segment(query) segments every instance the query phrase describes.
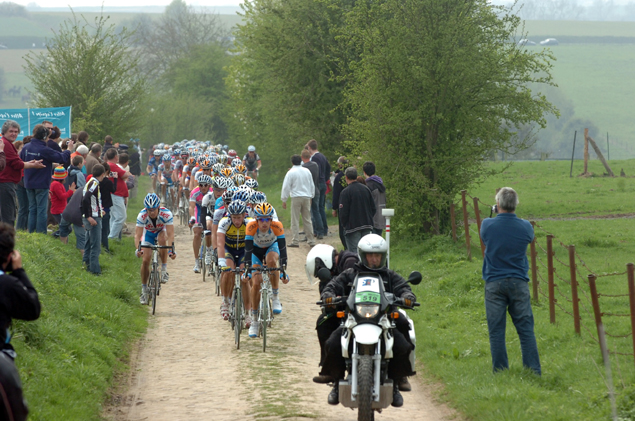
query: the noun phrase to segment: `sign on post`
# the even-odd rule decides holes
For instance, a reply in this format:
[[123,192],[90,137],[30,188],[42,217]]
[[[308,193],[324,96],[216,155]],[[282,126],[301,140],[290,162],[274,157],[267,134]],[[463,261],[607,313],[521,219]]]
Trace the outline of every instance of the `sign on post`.
[[67,107],[39,108],[4,109],[0,110],[0,124],[7,120],[15,120],[20,126],[20,132],[16,140],[22,140],[26,135],[31,135],[34,127],[44,121],[49,121],[60,129],[61,133],[60,138],[69,138],[71,135],[71,106]]
[[382,214],[386,219],[386,241],[388,246],[388,250],[386,262],[386,267],[389,268],[390,256],[390,218],[394,216],[394,209],[382,209]]

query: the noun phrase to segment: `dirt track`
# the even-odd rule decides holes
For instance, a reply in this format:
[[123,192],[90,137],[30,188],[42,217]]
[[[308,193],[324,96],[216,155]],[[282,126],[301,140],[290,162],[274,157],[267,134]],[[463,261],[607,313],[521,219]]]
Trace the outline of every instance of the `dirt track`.
[[[309,248],[304,242],[299,249],[289,249],[289,274],[292,282],[279,288],[284,313],[276,317],[273,329],[268,330],[268,351],[263,354],[261,339],[251,339],[243,332],[240,350],[235,349],[231,327],[219,317],[220,298],[214,295],[213,281],[203,283],[201,274],[192,273],[193,255],[190,231],[176,225],[178,259],[169,263],[170,282],[164,285],[147,333],[132,356],[130,375],[120,387],[121,394],[115,397],[115,406],[106,409],[105,416],[118,421],[159,420],[208,420],[293,419],[317,418],[321,420],[355,420],[357,413],[340,406],[330,406],[325,402],[330,388],[313,383],[311,378],[318,373],[319,346],[315,332],[315,321],[319,314],[319,307],[314,304],[318,297],[317,287],[309,284],[304,273],[304,261]],[[454,418],[453,412],[432,400],[430,387],[423,384],[416,378],[412,378],[413,392],[404,393],[405,406],[399,409],[389,408],[376,416],[376,420],[437,420]]]

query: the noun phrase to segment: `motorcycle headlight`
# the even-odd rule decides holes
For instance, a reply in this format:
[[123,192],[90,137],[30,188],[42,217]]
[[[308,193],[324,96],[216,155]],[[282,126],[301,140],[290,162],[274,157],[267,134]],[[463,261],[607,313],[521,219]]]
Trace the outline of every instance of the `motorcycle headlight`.
[[380,306],[377,304],[356,304],[356,311],[361,317],[368,318],[372,318],[376,316],[378,314]]

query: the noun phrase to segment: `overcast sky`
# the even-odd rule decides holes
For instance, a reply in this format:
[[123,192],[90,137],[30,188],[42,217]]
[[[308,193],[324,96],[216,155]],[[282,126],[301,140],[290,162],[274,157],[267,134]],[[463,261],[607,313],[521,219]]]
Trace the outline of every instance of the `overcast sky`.
[[[11,1],[25,6],[30,3],[35,3],[42,7],[65,7],[100,6],[102,2],[98,0],[23,0],[11,0]],[[103,0],[104,7],[141,6],[167,6],[172,0]],[[185,0],[187,4],[191,4],[197,6],[238,6],[243,0],[203,0],[189,1]]]

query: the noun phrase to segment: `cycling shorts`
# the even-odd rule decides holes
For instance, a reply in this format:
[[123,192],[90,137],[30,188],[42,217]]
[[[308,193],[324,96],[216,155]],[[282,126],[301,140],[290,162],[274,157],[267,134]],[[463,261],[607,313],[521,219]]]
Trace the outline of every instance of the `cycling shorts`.
[[270,246],[266,249],[257,247],[254,246],[252,253],[252,263],[251,261],[253,267],[258,267],[263,266],[263,261],[266,261],[266,257],[269,253],[274,252],[279,255],[280,253],[277,241]]
[[167,186],[171,187],[174,186],[174,182],[171,177],[168,177],[162,176],[163,179],[167,181]]
[[157,240],[158,236],[161,232],[165,231],[165,229],[161,231],[157,232],[152,232],[144,229],[144,232],[142,238],[142,245],[157,245]]
[[244,263],[244,259],[245,253],[244,249],[245,248],[236,250],[237,249],[232,249],[225,247],[225,257],[226,259],[230,259],[238,266]]

